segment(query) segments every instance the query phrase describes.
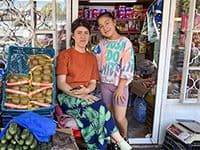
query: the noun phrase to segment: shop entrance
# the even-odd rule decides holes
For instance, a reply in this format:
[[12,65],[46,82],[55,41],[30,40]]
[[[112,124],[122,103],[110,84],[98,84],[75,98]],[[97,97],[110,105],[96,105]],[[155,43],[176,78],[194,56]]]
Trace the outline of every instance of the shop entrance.
[[[74,0],[72,3],[72,20],[78,17],[84,18],[90,21],[93,29],[92,36],[92,43],[94,47],[98,42],[101,37],[98,30],[95,16],[97,16],[100,11],[104,11],[106,10],[111,11],[115,14],[117,22],[118,27],[122,34],[127,37],[132,41],[135,53],[135,58],[136,62],[135,67],[136,68],[134,81],[130,84],[129,89],[130,92],[127,112],[128,124],[128,136],[131,143],[139,144],[144,143],[157,143],[158,131],[159,126],[160,102],[156,102],[157,97],[160,97],[160,90],[158,95],[157,89],[161,86],[158,77],[159,64],[160,54],[161,36],[160,32],[161,30],[162,12],[163,4],[161,0],[154,1],[152,0],[140,0],[135,3],[125,1],[117,3],[113,0],[113,2],[102,3],[98,1],[94,2],[95,0],[91,2],[78,0]],[[158,104],[156,107],[156,103]]]
[[[104,9],[119,12],[120,10],[120,15],[117,16],[118,26],[124,36],[126,36],[133,42],[134,50],[135,50],[136,70],[137,77],[130,86],[130,93],[127,113],[128,121],[128,135],[131,143],[156,143],[158,135],[160,106],[160,100],[161,94],[157,92],[162,83],[157,81],[162,81],[159,76],[159,71],[162,62],[159,62],[160,57],[164,58],[165,57],[160,55],[160,50],[164,45],[160,44],[161,42],[160,32],[162,8],[159,5],[160,0],[155,1],[151,0],[140,0],[135,3],[125,3],[125,0],[121,3],[90,3],[86,1],[72,0],[67,2],[64,0],[40,1],[28,0],[23,3],[20,1],[4,1],[0,2],[1,6],[0,10],[1,14],[0,29],[0,54],[6,61],[6,46],[14,44],[22,46],[54,47],[58,53],[58,51],[68,47],[68,42],[70,38],[70,26],[71,20],[73,20],[79,16],[83,15],[86,19],[90,20],[94,30],[91,38],[93,46],[97,43],[100,37],[98,31],[95,27],[96,27],[95,17],[90,17],[96,15],[97,11]],[[14,15],[10,10],[17,9]],[[8,5],[13,9],[7,9]],[[148,27],[153,30],[148,31]],[[145,15],[147,11],[148,16]]]

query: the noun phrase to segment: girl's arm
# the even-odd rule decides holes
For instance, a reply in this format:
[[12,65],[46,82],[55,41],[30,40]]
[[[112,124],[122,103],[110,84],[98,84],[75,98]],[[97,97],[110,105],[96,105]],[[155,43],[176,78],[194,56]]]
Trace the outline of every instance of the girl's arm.
[[120,78],[119,83],[117,88],[122,89],[124,89],[125,85],[126,87],[127,79]]
[[120,78],[119,83],[116,90],[114,94],[115,98],[116,101],[121,102],[119,101],[124,101],[125,99],[123,96],[124,87],[126,86],[127,80],[127,79]]
[[121,68],[120,79],[126,79],[127,81],[126,85],[133,79],[134,71],[134,62],[135,64],[134,55],[134,51],[132,45],[132,43],[128,40],[127,40],[125,48],[122,53],[121,56]]
[[121,73],[119,79],[120,77],[119,81],[118,86],[114,94],[115,96],[115,100],[119,101],[123,101],[126,99],[123,96],[124,87],[128,85],[133,78],[134,70],[134,52],[132,47],[132,43],[128,40],[126,43],[125,49],[124,50],[121,55],[121,60],[122,58],[121,63]]

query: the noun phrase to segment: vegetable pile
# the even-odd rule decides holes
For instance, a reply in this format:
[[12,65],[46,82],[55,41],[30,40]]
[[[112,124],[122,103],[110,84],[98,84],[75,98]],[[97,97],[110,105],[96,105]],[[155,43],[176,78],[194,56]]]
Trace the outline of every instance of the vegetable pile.
[[52,59],[48,56],[43,54],[40,54],[36,55],[31,55],[29,59],[27,60],[27,64],[29,64],[30,68],[29,75],[17,74],[10,74],[8,75],[6,85],[7,83],[6,94],[6,101],[4,102],[4,106],[8,108],[15,109],[35,109],[41,107],[50,107],[52,100],[53,72],[53,68]]
[[28,129],[22,127],[13,122],[14,123],[11,123],[5,134],[2,138],[0,142],[0,150],[34,150],[34,149],[36,150],[39,142],[37,140],[31,133]]

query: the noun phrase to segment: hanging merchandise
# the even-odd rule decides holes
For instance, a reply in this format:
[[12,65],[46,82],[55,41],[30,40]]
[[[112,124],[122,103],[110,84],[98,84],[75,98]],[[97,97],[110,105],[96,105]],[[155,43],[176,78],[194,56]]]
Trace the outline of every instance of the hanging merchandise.
[[189,15],[188,17],[189,9],[190,1],[188,0],[183,0],[181,3],[182,7],[181,8],[181,30],[182,32],[186,32],[188,27],[188,26],[187,23],[188,25],[188,21]]
[[147,17],[145,17],[142,29],[141,30],[141,35],[147,36],[148,34],[148,30]]
[[200,29],[200,1],[198,0],[196,2],[196,12],[195,17],[194,28],[198,30]]
[[160,33],[162,18],[162,13],[163,1],[161,0],[158,0],[154,1],[148,9],[147,13],[147,17],[148,31],[148,41],[152,42],[152,43],[159,39],[160,37]]
[[8,52],[7,48],[4,48],[4,45],[0,43],[0,82],[2,78],[6,67],[6,62],[8,54]]
[[4,61],[0,60],[0,80],[1,82],[4,74],[5,64],[5,62]]
[[163,4],[163,0],[157,0],[157,2],[155,4],[154,18],[156,25],[157,29],[158,28],[160,34],[161,25],[162,21],[162,14]]
[[147,36],[145,36],[141,35],[139,38],[138,43],[139,41],[139,53],[140,53],[143,54],[141,53],[146,53],[147,45]]
[[[1,96],[1,92],[2,82],[4,74],[5,73],[3,68],[2,67],[2,63],[0,62],[1,63],[0,66],[0,96]],[[0,98],[0,103],[1,101],[1,97]]]
[[[195,16],[194,28],[198,30],[200,29],[200,12],[196,11],[196,15]],[[199,11],[200,11],[200,8],[199,8]],[[200,6],[199,6],[200,7]]]
[[[189,8],[190,2],[189,0],[183,0],[181,4],[182,4],[181,15],[181,30],[182,32],[186,32],[188,27],[189,12]],[[196,8],[195,12],[194,25],[194,29],[195,29],[199,30],[200,28],[200,1],[196,1]]]
[[159,39],[158,34],[158,30],[155,30],[154,24],[153,21],[153,10],[154,12],[153,7],[154,9],[153,5],[147,12],[147,17],[148,31],[148,41],[153,43],[154,42]]

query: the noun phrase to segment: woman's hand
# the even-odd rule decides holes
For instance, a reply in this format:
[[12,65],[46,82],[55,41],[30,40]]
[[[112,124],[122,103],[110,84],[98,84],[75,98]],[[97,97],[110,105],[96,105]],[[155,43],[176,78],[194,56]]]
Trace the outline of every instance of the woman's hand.
[[114,100],[118,102],[118,103],[122,102],[126,100],[124,96],[123,97],[123,92],[124,88],[120,87],[118,87],[114,93]]
[[90,102],[95,102],[99,100],[99,98],[93,95],[84,95],[83,99]]
[[71,92],[76,95],[84,95],[89,93],[89,89],[82,85],[80,85],[80,88],[73,90]]
[[93,102],[95,102],[99,100],[99,98],[93,95],[89,95],[91,94],[87,95],[89,94],[85,95],[77,95],[76,97],[80,98],[86,101]]

